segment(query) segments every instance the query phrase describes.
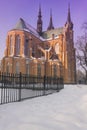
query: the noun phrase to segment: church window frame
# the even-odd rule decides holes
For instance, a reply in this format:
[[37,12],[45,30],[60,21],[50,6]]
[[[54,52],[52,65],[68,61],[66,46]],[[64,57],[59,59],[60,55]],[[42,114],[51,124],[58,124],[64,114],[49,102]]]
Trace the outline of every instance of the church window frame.
[[10,36],[10,55],[14,54],[13,53],[13,38],[14,37]]
[[21,43],[20,36],[18,34],[16,37],[16,43],[15,47],[16,51],[16,56],[20,55],[20,41]]
[[28,57],[29,51],[29,39],[27,38],[25,39],[24,48],[24,54],[27,58]]
[[36,46],[33,42],[32,44],[32,56],[35,57],[36,52],[35,49],[36,51]]

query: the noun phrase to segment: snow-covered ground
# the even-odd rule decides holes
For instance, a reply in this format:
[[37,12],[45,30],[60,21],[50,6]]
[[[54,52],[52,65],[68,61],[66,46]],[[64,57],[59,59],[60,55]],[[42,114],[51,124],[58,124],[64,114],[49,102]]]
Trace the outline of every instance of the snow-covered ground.
[[49,95],[31,99],[20,102],[13,103],[2,105],[0,105],[0,130],[87,130],[87,86],[85,85],[66,85],[65,84],[64,89],[63,88],[60,92]]

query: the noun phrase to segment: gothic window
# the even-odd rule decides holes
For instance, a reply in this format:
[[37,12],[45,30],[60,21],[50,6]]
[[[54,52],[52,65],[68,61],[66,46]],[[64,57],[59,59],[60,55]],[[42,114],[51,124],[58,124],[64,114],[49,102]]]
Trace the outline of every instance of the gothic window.
[[35,57],[35,47],[36,47],[34,43],[32,45],[32,56]]
[[57,75],[57,66],[56,65],[52,66],[54,67],[54,77],[58,76]]
[[28,44],[29,40],[27,39],[25,39],[24,50],[25,57],[26,56],[28,56],[29,46]]
[[10,40],[10,55],[14,54],[13,53],[13,42],[12,44],[13,40],[11,35]]
[[8,61],[6,68],[6,72],[9,73],[10,71],[10,66]]
[[16,56],[20,55],[20,36],[18,36],[20,35],[16,36]]
[[41,76],[41,66],[42,65],[38,64],[37,69],[38,76]]
[[16,74],[19,74],[20,70],[20,67],[19,62],[16,62]]

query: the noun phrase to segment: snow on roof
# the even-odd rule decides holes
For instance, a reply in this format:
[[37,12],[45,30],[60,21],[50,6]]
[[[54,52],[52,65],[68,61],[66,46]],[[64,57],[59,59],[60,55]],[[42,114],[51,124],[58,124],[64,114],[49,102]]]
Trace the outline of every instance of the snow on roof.
[[32,34],[36,37],[43,41],[50,40],[52,39],[52,34],[55,34],[55,39],[59,37],[57,36],[63,32],[63,27],[54,29],[47,31],[43,32],[42,38],[41,36],[40,36],[36,30],[36,29],[26,22],[25,22],[21,17],[15,26],[12,30],[16,29],[17,30],[21,30],[26,31]]
[[42,36],[44,39],[51,40],[52,38],[53,33],[54,35],[55,40],[57,38],[59,38],[57,37],[61,34],[63,34],[63,27],[59,27],[61,28],[56,28],[51,30],[45,31],[44,31]]
[[29,32],[41,40],[44,40],[38,33],[35,28],[34,28],[29,24],[26,22],[21,18],[19,20],[13,29],[21,30]]

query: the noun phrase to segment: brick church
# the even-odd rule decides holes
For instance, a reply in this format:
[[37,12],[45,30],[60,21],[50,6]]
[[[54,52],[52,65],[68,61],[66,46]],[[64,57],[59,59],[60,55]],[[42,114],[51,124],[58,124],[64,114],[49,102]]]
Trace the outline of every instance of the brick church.
[[76,61],[74,44],[73,37],[73,24],[71,20],[70,11],[70,7],[68,7],[68,13],[66,22],[64,26],[60,28],[55,28],[53,24],[52,13],[51,11],[50,14],[50,19],[48,27],[46,31],[43,31],[43,24],[41,11],[41,7],[39,7],[38,17],[37,22],[37,29],[35,29],[21,18],[19,20],[12,30],[10,30],[7,35],[6,43],[6,47],[4,56],[1,63],[2,68],[1,69],[2,72],[13,73],[17,73],[17,74],[21,72],[22,74],[26,74],[36,76],[41,76],[58,77],[63,77],[64,79],[64,83],[75,83],[76,81]]

